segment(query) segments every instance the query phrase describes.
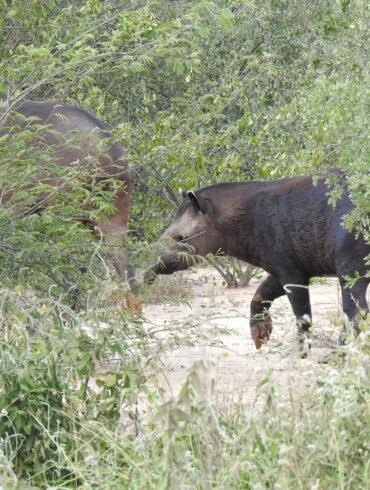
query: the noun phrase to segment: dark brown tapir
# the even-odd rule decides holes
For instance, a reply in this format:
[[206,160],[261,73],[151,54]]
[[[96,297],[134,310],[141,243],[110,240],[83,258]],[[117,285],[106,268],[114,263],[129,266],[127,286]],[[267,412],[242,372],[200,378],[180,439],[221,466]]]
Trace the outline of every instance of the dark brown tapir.
[[[194,247],[194,253],[201,255],[223,253],[262,268],[269,274],[258,287],[251,303],[250,320],[251,334],[258,350],[269,339],[272,331],[272,323],[269,310],[272,301],[283,295],[287,295],[297,320],[301,347],[311,325],[311,310],[308,287],[310,278],[318,276],[338,276],[342,292],[343,309],[350,321],[354,323],[360,311],[369,312],[366,297],[366,290],[370,280],[369,274],[370,268],[364,260],[370,253],[370,246],[361,237],[357,238],[343,227],[341,218],[351,210],[352,206],[347,191],[332,207],[328,202],[328,187],[322,179],[315,186],[309,176],[267,182],[261,181],[219,184],[187,192],[173,222],[163,234],[176,240],[175,252],[183,250],[182,244],[186,243]],[[188,261],[176,253],[163,256],[147,275],[147,281],[151,281],[151,272],[158,274],[168,274],[188,268]],[[346,276],[360,276],[352,287],[347,287]]]
[[[86,223],[93,231],[95,235],[103,238],[105,242],[125,242],[126,238],[132,185],[132,175],[130,170],[121,145],[114,141],[105,124],[85,110],[69,105],[46,101],[42,102],[26,101],[15,106],[13,111],[9,113],[0,132],[0,136],[11,133],[14,128],[31,130],[35,132],[44,145],[52,149],[51,153],[52,163],[58,166],[70,166],[76,163],[82,169],[89,169],[95,180],[114,179],[118,184],[115,188],[115,197],[114,204],[116,211],[101,222],[93,223]],[[128,278],[134,284],[133,270],[122,263],[122,258],[115,257],[113,261],[118,274],[123,279]],[[12,193],[2,188],[1,193],[1,202],[4,203],[12,198]],[[48,205],[44,202],[48,199],[43,199],[43,205]]]

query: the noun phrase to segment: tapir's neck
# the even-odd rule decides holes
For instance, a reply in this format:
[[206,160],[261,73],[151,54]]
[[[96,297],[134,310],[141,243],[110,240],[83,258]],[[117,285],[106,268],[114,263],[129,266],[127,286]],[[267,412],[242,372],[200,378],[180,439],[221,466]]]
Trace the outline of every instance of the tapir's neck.
[[222,243],[221,247],[224,253],[235,258],[245,260],[250,260],[250,254],[248,248],[248,237],[252,236],[253,227],[255,220],[255,215],[253,203],[254,197],[245,193],[241,194],[232,191],[229,196],[224,196],[223,204],[219,206],[215,203],[216,227],[219,233]]

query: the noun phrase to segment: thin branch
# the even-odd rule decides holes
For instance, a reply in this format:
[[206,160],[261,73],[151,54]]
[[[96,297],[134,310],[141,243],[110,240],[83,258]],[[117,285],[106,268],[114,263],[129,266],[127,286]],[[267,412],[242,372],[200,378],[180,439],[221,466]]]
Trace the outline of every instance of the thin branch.
[[[264,36],[262,34],[262,39],[259,40],[253,47],[249,53],[248,56],[250,56],[255,53],[256,50],[263,44],[264,44],[265,40]],[[247,61],[248,61],[248,57],[246,57],[242,63],[239,69],[239,74],[240,74],[244,71]]]

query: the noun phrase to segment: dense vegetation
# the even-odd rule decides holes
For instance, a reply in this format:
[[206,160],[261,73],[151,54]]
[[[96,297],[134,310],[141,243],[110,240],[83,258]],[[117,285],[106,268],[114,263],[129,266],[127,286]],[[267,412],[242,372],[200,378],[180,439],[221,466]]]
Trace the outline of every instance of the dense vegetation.
[[[108,123],[111,131],[124,147],[135,176],[135,191],[131,210],[130,247],[138,264],[146,263],[147,247],[159,234],[184,189],[224,181],[256,178],[271,179],[303,173],[322,175],[333,165],[346,171],[354,207],[345,224],[370,240],[369,103],[369,3],[365,0],[258,0],[173,1],[79,0],[0,0],[0,125],[13,105],[24,99],[49,99],[80,105]],[[332,378],[313,381],[309,411],[305,400],[295,399],[280,408],[273,392],[266,396],[266,413],[247,416],[242,407],[235,407],[227,413],[197,397],[202,366],[195,367],[178,399],[161,407],[155,419],[143,420],[138,414],[143,401],[153,409],[161,405],[162,395],[149,383],[157,368],[156,359],[165,345],[137,319],[121,311],[122,289],[104,261],[104,250],[78,222],[71,225],[71,217],[83,209],[86,188],[76,177],[70,196],[57,189],[55,203],[42,213],[29,216],[25,211],[41,188],[29,188],[40,155],[28,153],[30,135],[24,132],[11,139],[0,137],[0,185],[17,189],[10,204],[0,209],[1,322],[0,355],[0,468],[5,488],[99,488],[367,488],[369,480],[369,430],[370,424],[369,345],[353,350]],[[93,213],[106,213],[111,209],[110,194],[95,188]],[[180,340],[175,333],[169,344]]]

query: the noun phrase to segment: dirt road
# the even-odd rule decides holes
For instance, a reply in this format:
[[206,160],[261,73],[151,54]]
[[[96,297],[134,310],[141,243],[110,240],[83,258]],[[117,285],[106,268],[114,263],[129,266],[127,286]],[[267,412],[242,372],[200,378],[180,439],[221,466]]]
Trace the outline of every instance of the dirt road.
[[[269,373],[279,386],[285,391],[289,389],[301,389],[302,377],[299,373],[313,368],[326,369],[318,362],[330,352],[330,345],[334,344],[339,333],[341,322],[340,293],[337,281],[333,279],[327,279],[321,284],[311,285],[310,291],[313,314],[314,332],[313,346],[307,360],[300,359],[295,348],[296,330],[295,321],[286,297],[275,301],[272,308],[272,313],[274,328],[270,342],[257,351],[250,337],[249,326],[249,305],[259,281],[253,281],[249,287],[241,289],[226,289],[219,275],[211,267],[193,272],[183,272],[178,278],[190,291],[189,305],[160,304],[144,306],[144,316],[151,325],[177,331],[185,337],[180,342],[181,346],[170,351],[162,356],[163,370],[163,385],[170,394],[176,395],[186,378],[189,369],[196,360],[209,361],[209,375],[214,384],[214,392],[220,400],[241,399],[250,405],[254,403],[258,383]],[[189,345],[186,345],[186,332],[190,325],[201,336],[204,331],[204,337],[193,342],[189,333]],[[224,331],[212,331],[213,327]]]

